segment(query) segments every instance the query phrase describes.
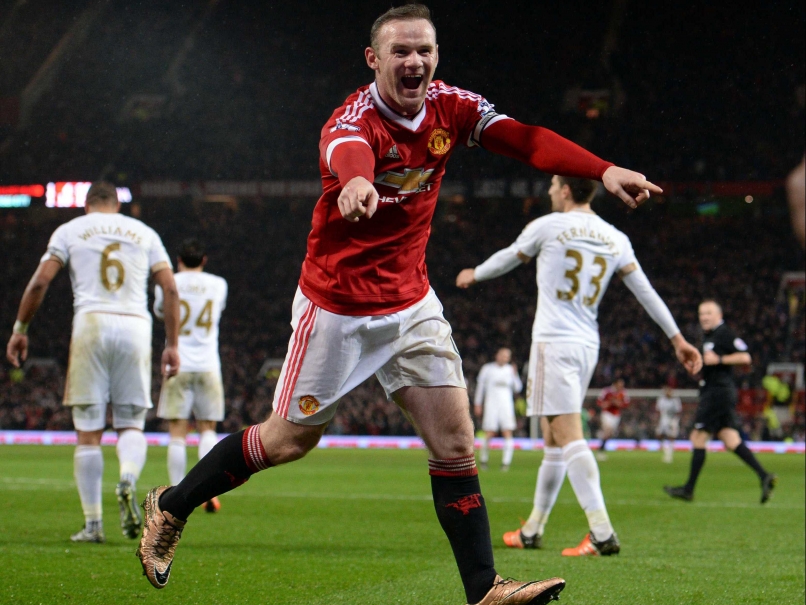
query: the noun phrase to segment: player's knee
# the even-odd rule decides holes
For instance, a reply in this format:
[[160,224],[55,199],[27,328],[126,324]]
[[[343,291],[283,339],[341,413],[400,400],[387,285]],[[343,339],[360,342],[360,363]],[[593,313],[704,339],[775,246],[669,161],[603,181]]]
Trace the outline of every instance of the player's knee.
[[300,459],[306,456],[310,451],[316,447],[321,437],[320,432],[305,432],[285,439],[280,443],[271,444],[267,449],[267,454],[272,463],[276,465],[292,462]]
[[454,433],[456,434],[446,435],[435,443],[430,444],[431,453],[438,459],[447,459],[456,458],[474,455],[475,451],[474,447],[475,441],[473,434],[467,435],[463,433]]

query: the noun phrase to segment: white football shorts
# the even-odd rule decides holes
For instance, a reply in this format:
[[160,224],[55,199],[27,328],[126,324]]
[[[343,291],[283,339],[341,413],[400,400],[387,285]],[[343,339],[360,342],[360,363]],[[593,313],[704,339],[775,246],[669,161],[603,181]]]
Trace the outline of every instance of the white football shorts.
[[602,411],[600,415],[601,427],[602,429],[609,430],[611,434],[615,434],[619,426],[621,418],[620,413],[619,415],[613,414],[607,411]]
[[549,342],[533,342],[531,347],[526,394],[527,404],[527,416],[551,416],[581,412],[584,399],[598,360],[598,349],[575,343]]
[[[86,405],[76,404],[72,406],[72,416],[75,429],[79,431],[89,432],[103,430],[106,426],[106,419],[107,403]],[[113,429],[126,429],[131,428],[144,430],[148,408],[140,406],[121,404],[112,406],[113,424]]]
[[152,407],[151,394],[151,349],[152,325],[150,320],[138,316],[91,312],[74,315],[64,399],[64,405],[130,405],[147,409]]
[[449,386],[466,388],[460,356],[452,338],[451,326],[443,316],[443,308],[433,290],[411,307],[395,313],[376,316],[348,316],[331,313],[314,305],[298,288],[293,302],[291,323],[293,332],[275,391],[273,407],[275,413],[292,422],[309,425],[318,425],[330,421],[335,413],[339,399],[375,374],[388,396],[405,386]]
[[670,417],[661,415],[656,431],[656,435],[661,436],[665,436],[675,438],[679,435],[679,417]]
[[157,417],[165,419],[189,419],[191,411],[195,420],[222,421],[224,417],[224,398],[223,383],[220,371],[200,372],[180,372],[177,375],[169,378],[163,382],[157,410]]
[[490,432],[507,431],[513,431],[516,427],[516,419],[513,401],[502,401],[500,402],[485,402],[482,419],[482,430]]

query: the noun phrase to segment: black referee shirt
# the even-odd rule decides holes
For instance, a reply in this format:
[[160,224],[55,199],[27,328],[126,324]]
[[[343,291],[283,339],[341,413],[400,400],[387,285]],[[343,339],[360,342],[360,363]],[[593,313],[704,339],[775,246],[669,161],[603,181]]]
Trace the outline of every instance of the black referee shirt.
[[[745,342],[728,326],[723,322],[713,330],[704,332],[703,347],[703,352],[711,350],[719,356],[723,356],[738,352],[747,352],[748,348]],[[735,388],[732,365],[718,364],[713,366],[704,365],[702,371],[703,379],[702,388]]]

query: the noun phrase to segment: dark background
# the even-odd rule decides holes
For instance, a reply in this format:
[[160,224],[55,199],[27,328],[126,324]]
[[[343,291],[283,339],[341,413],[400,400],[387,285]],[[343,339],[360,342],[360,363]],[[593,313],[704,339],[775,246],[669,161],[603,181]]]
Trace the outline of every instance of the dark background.
[[[195,234],[209,246],[209,269],[230,282],[230,302],[222,320],[221,348],[227,394],[228,430],[263,419],[272,406],[273,378],[257,374],[267,357],[283,357],[290,334],[290,310],[315,197],[238,199],[216,205],[191,196],[157,200],[137,196],[138,184],[147,180],[317,180],[319,129],[349,93],[372,80],[363,57],[373,19],[390,6],[388,2],[332,3],[163,2],[0,0],[0,185],[106,178],[133,188],[136,200],[123,211],[136,214],[159,232],[172,256],[183,238]],[[555,130],[604,157],[668,184],[669,194],[632,213],[613,198],[598,198],[596,210],[630,236],[643,266],[689,339],[697,343],[696,303],[704,296],[716,296],[724,305],[728,320],[750,345],[755,364],[737,373],[741,386],[758,388],[769,362],[804,360],[803,292],[779,290],[783,273],[804,268],[803,252],[794,244],[781,182],[804,151],[804,3],[708,4],[675,2],[661,5],[618,0],[602,2],[431,3],[442,57],[435,77],[485,96],[501,113]],[[523,199],[471,195],[459,202],[440,201],[427,254],[430,277],[451,321],[469,380],[499,346],[511,346],[520,365],[527,361],[535,298],[532,266],[467,293],[454,289],[455,273],[512,242],[528,221],[548,211],[546,195]],[[32,356],[57,360],[54,368],[28,368],[23,379],[0,367],[0,428],[70,428],[69,415],[59,407],[72,315],[69,279],[58,276],[31,328]],[[602,387],[620,374],[630,387],[697,386],[675,364],[667,341],[623,286],[614,282],[601,306],[602,351],[593,386]],[[0,326],[11,328],[21,294],[55,227],[82,211],[45,209],[38,199],[30,209],[0,210]],[[343,401],[333,432],[410,434],[411,428],[371,379]],[[481,150],[458,149],[446,177],[469,184],[482,179],[548,178],[529,168]],[[770,182],[750,205],[741,196],[715,196],[714,182]],[[637,436],[651,434],[651,402],[643,402],[624,429]],[[599,90],[605,100],[594,120],[578,92]],[[762,436],[766,420],[746,414],[745,430]],[[790,436],[803,437],[803,417],[787,428]],[[720,205],[717,215],[700,212],[706,202]],[[156,325],[155,354],[161,350],[161,328]],[[161,382],[155,371],[154,398]]]

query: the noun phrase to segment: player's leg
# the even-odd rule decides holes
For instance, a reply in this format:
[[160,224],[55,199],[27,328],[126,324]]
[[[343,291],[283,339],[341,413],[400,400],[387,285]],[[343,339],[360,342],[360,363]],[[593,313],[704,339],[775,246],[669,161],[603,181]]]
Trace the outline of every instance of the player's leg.
[[300,425],[272,414],[267,421],[230,435],[219,442],[192,468],[179,484],[162,492],[158,502],[160,510],[168,513],[183,523],[195,509],[214,497],[230,491],[246,482],[254,473],[302,458],[317,445],[327,425]]
[[[96,542],[101,543],[105,541],[102,517],[102,480],[104,464],[101,446],[103,428],[96,430],[82,430],[78,427],[92,428],[91,419],[92,413],[85,408],[97,406],[82,406],[83,410],[74,405],[74,423],[77,428],[77,444],[74,454],[74,476],[78,490],[85,521],[84,527],[78,532],[70,537],[73,542]],[[96,416],[100,416],[96,409]]]
[[520,529],[508,532],[503,535],[503,540],[506,545],[513,548],[541,548],[544,529],[565,477],[565,464],[562,458],[562,449],[554,442],[550,425],[544,414],[547,406],[552,408],[558,405],[571,407],[559,411],[573,412],[575,387],[562,370],[554,367],[551,344],[533,342],[530,351],[526,395],[528,416],[539,416],[544,443],[543,459],[538,470],[536,484],[533,508],[527,520]]
[[490,421],[486,418],[487,414],[487,408],[490,406],[485,406],[485,418],[483,424],[483,435],[481,441],[481,447],[479,453],[479,459],[481,467],[484,471],[488,468],[489,460],[489,442],[495,435],[495,431],[487,429],[490,425]]
[[146,461],[147,443],[144,432],[146,413],[152,407],[151,394],[151,347],[152,329],[151,322],[137,317],[114,315],[109,314],[104,317],[105,331],[111,353],[108,363],[110,380],[109,394],[113,410],[113,426],[118,433],[117,452],[120,479],[115,491],[119,507],[122,533],[132,539],[137,538],[142,527],[142,515],[136,498],[136,485]]
[[245,483],[253,474],[277,465],[300,459],[316,446],[335,412],[338,399],[370,377],[393,353],[366,341],[365,334],[376,325],[387,341],[393,341],[399,327],[384,317],[368,318],[339,316],[315,307],[298,289],[292,312],[292,334],[287,355],[276,388],[272,414],[267,421],[223,438],[193,467],[179,484],[170,488],[163,486],[150,491],[145,501],[146,522],[138,554],[149,581],[158,589],[167,584],[175,550],[187,519],[196,507]]
[[499,425],[504,442],[502,458],[502,471],[507,471],[512,463],[514,452],[514,444],[513,433],[517,426],[515,415],[514,404],[501,403],[499,413]]
[[603,461],[607,460],[606,447],[608,440],[613,437],[617,426],[618,417],[606,411],[601,411],[601,442],[596,455],[596,460]]
[[755,471],[761,483],[762,489],[761,504],[768,501],[777,482],[777,476],[764,469],[747,445],[737,430],[733,428],[723,428],[717,433],[717,437],[722,441],[727,449],[733,452],[752,469]]
[[143,432],[147,410],[143,407],[131,405],[114,405],[113,410],[113,425],[118,433],[118,440],[116,450],[119,463],[120,480],[115,489],[116,497],[119,505],[121,529],[125,537],[133,539],[138,538],[142,527],[142,514],[136,496],[136,485],[146,461],[147,449],[147,442]]
[[[216,431],[216,421],[208,420],[197,420],[196,425],[199,436],[198,455],[198,459],[201,459],[209,453],[218,441]],[[217,512],[220,508],[220,503],[217,497],[213,497],[204,504],[204,510],[209,513]]]
[[157,417],[162,419],[167,420],[170,437],[167,454],[167,467],[170,484],[175,485],[179,483],[186,473],[187,462],[186,438],[188,430],[188,421],[193,403],[193,392],[190,388],[194,373],[186,372],[182,372],[172,377],[165,378],[162,385],[157,410]]
[[565,582],[557,577],[543,582],[519,582],[502,580],[495,572],[487,511],[481,492],[473,447],[473,428],[460,356],[452,340],[450,326],[442,315],[442,306],[432,291],[422,302],[401,313],[400,335],[396,341],[397,355],[376,373],[385,390],[408,415],[429,449],[429,466],[434,504],[438,519],[451,545],[469,603],[505,603],[519,604],[547,602],[564,588]]
[[673,438],[670,434],[664,433],[662,437],[663,463],[673,463]]
[[501,464],[502,471],[507,471],[509,468],[512,462],[514,454],[514,446],[513,431],[504,429],[501,433],[504,440],[504,444],[502,456],[502,466]]
[[544,443],[543,458],[537,474],[537,479],[532,512],[520,531],[508,532],[504,535],[504,542],[509,546],[519,548],[542,548],[542,538],[546,525],[563,483],[566,475],[566,466],[562,456],[562,450],[554,439],[548,417],[541,417],[540,422]]
[[690,470],[687,482],[681,486],[665,486],[664,489],[671,497],[688,501],[692,500],[697,481],[700,473],[705,463],[707,445],[712,435],[707,430],[694,428],[690,435],[690,439],[692,446],[692,456],[690,464]]
[[590,534],[580,545],[563,551],[563,556],[606,555],[618,554],[620,547],[606,508],[602,491],[598,466],[593,454],[583,437],[580,415],[576,414],[566,414],[548,418],[554,443],[561,448],[563,460],[566,466],[566,472],[578,501],[588,519]]
[[452,547],[469,603],[478,603],[491,588],[496,577],[486,505],[482,496],[475,462],[473,446],[473,428],[465,389],[449,387],[403,387],[393,394],[394,400],[407,414],[428,448],[430,456],[429,465],[434,503],[439,521]]
[[74,475],[85,518],[85,527],[70,538],[75,541],[104,542],[102,518],[102,479],[104,462],[100,444],[106,421],[106,405],[109,395],[109,375],[106,361],[108,357],[105,346],[102,314],[82,313],[74,315],[63,405],[71,407],[73,421],[77,434],[77,445],[74,455]]
[[[199,461],[206,456],[217,443],[216,424],[224,419],[224,398],[223,383],[220,370],[215,371],[196,373],[193,385],[193,414],[196,420],[196,428],[199,435],[198,457]],[[204,504],[204,511],[211,513],[217,512],[220,508],[220,503],[216,496]]]
[[168,420],[169,438],[169,442],[167,456],[167,464],[169,480],[171,485],[175,485],[179,483],[185,475],[187,467],[187,457],[186,438],[188,430],[188,420],[176,418]]

